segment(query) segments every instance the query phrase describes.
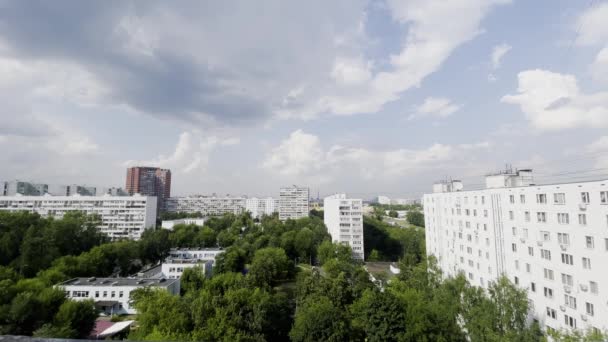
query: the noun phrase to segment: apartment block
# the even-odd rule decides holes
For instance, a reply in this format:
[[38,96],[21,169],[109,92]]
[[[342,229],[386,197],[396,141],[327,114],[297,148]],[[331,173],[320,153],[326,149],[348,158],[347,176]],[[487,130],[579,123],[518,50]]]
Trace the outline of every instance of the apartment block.
[[204,216],[220,216],[227,213],[240,214],[245,210],[246,200],[244,197],[226,197],[204,196],[189,196],[187,197],[171,197],[166,200],[166,211],[171,212],[200,213]]
[[279,206],[279,220],[297,219],[309,216],[309,188],[299,187],[295,185],[289,187],[283,187],[280,189]]
[[260,218],[264,215],[271,215],[278,211],[279,205],[279,200],[270,197],[266,198],[257,198],[246,198],[245,210],[251,213],[253,218]]
[[224,250],[219,248],[204,248],[202,249],[175,249],[171,250],[169,255],[162,263],[161,268],[162,276],[171,279],[176,279],[180,278],[184,271],[189,268],[196,267],[200,267],[208,278],[212,273],[212,268],[215,264],[215,260],[218,255],[224,252]]
[[76,211],[84,212],[88,215],[98,215],[101,221],[97,228],[112,239],[139,239],[145,230],[156,226],[156,197],[136,196],[127,197],[96,196],[46,196],[14,196],[0,197],[0,210],[7,211],[27,211],[39,214],[44,217],[51,216],[61,219],[67,212]]
[[363,224],[362,208],[363,204],[361,199],[348,199],[345,194],[338,194],[324,198],[324,221],[333,242],[341,243],[350,246],[353,253],[353,257],[360,260],[364,260],[364,247]]
[[156,288],[164,290],[174,295],[179,295],[180,291],[180,283],[179,279],[170,279],[160,278],[156,279],[138,278],[93,278],[75,278],[56,285],[55,287],[63,290],[68,298],[72,300],[93,300],[97,308],[106,314],[136,314],[137,312],[132,305],[132,301],[131,294],[134,290],[142,288]]
[[29,196],[41,196],[49,192],[49,188],[48,184],[41,184],[15,180],[13,181],[8,181],[0,183],[0,194],[4,196],[14,196],[18,195]]
[[155,196],[158,202],[157,206],[159,210],[164,209],[166,199],[170,197],[171,189],[171,171],[167,169],[163,169],[155,167],[141,167],[140,166],[127,168],[126,185],[125,189],[129,195],[139,194],[149,196]]
[[452,276],[462,272],[473,285],[486,287],[500,275],[505,275],[518,286],[527,290],[533,308],[531,315],[546,329],[608,329],[608,274],[602,271],[604,262],[608,262],[608,180],[539,185],[534,183],[531,170],[520,170],[488,175],[486,179],[486,189],[466,192],[461,181],[446,181],[433,185],[434,193],[424,195],[423,201],[425,214],[427,253],[436,257],[440,266],[445,273]]

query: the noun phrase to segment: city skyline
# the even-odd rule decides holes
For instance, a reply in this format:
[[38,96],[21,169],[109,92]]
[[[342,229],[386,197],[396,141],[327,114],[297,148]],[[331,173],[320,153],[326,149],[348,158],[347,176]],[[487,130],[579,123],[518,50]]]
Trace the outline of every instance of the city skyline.
[[[0,82],[4,107],[0,132],[0,179],[26,178],[36,181],[101,185],[122,184],[124,168],[140,163],[174,170],[174,194],[185,195],[193,188],[202,193],[251,193],[261,196],[276,195],[265,190],[295,183],[332,193],[349,191],[362,198],[367,193],[394,193],[402,197],[419,197],[425,190],[424,185],[453,174],[480,183],[479,170],[498,170],[507,162],[527,169],[542,166],[549,175],[566,170],[606,168],[608,137],[601,131],[607,127],[606,70],[606,2],[457,1],[430,6],[420,1],[371,1],[298,4],[267,2],[262,6],[233,2],[214,4],[149,2],[145,6],[131,2],[82,5],[66,1],[43,4],[6,2],[0,32],[0,68],[5,76]],[[255,16],[260,9],[269,16]],[[440,25],[448,18],[452,26]]]

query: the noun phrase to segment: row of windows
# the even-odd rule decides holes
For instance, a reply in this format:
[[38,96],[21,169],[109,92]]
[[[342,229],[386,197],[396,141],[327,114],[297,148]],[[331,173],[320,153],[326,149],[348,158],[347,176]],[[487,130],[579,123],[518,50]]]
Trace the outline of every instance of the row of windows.
[[[562,205],[566,204],[566,193],[553,193],[553,203],[555,204]],[[589,192],[580,192],[580,199],[581,203],[586,204],[591,204],[591,197]],[[608,204],[608,191],[599,191],[599,199],[601,204]],[[547,194],[536,194],[536,203],[541,204],[547,204]],[[526,203],[526,198],[524,194],[520,194],[520,201],[521,205]],[[515,195],[509,195],[509,201],[511,204],[515,204]]]
[[[558,224],[570,224],[570,218],[569,213],[557,213],[556,215]],[[536,217],[538,223],[547,223],[547,212],[536,212],[537,219]],[[579,225],[586,226],[587,224],[587,213],[578,213],[578,221]],[[525,222],[530,222],[531,220],[530,211],[524,211]],[[515,220],[515,214],[513,211],[509,211],[509,220]],[[608,227],[608,215],[606,215],[606,219],[605,222]]]
[[[72,291],[71,293],[71,297],[76,298],[88,298],[90,293],[89,291]],[[117,291],[110,291],[110,298],[116,298],[116,293]],[[118,299],[119,298],[123,298],[124,293],[122,292],[124,291],[118,291]],[[108,291],[104,291],[102,292],[103,298],[107,298],[108,296]],[[95,298],[99,298],[100,296],[100,291],[95,291]],[[66,290],[66,294],[69,298],[71,292],[67,291]]]

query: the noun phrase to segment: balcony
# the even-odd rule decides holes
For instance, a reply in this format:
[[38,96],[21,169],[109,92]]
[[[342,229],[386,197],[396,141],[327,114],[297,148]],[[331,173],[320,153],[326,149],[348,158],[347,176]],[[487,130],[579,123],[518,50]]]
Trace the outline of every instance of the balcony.
[[586,203],[581,203],[579,204],[579,208],[581,211],[585,211],[587,208],[588,204]]

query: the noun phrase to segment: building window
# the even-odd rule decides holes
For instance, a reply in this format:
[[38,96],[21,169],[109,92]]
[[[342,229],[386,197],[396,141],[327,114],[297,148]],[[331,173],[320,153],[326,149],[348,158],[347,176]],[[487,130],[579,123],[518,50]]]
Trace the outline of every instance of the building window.
[[605,240],[605,248],[607,252],[608,250],[608,238],[603,239]]
[[534,256],[534,248],[532,247],[528,247],[528,252],[530,256]]
[[553,298],[553,290],[550,288],[544,287],[544,296],[548,298]]
[[564,233],[558,233],[558,242],[561,244],[565,245],[569,245],[570,244],[569,235],[570,234]]
[[547,199],[546,194],[538,194],[536,195],[537,201],[537,203],[541,204],[545,204],[547,203]]
[[576,309],[577,307],[576,302],[576,298],[567,294],[564,295],[565,301],[565,305],[573,309]]
[[537,212],[537,222],[542,223],[546,222],[546,213],[544,212]]
[[525,202],[525,196],[526,195],[522,194],[520,196],[520,202],[521,204],[525,204],[526,200]]
[[558,213],[557,216],[557,220],[559,224],[569,224],[569,214],[567,213]]
[[583,268],[586,269],[591,269],[591,263],[590,258],[584,257],[582,259]]
[[531,282],[531,290],[532,292],[536,292],[536,286],[534,282]]
[[517,236],[517,229],[516,227],[512,227],[512,234],[513,236]]
[[585,239],[586,243],[586,247],[590,249],[593,249],[594,247],[594,240],[592,236],[586,236]]
[[513,252],[517,252],[517,247],[516,243],[512,243],[512,250]]
[[510,195],[509,197],[510,199],[510,203],[513,204],[515,203],[515,197],[514,195]]
[[514,281],[515,285],[519,285],[519,279],[516,275],[514,278]]
[[608,204],[608,191],[601,191],[600,194],[600,203],[603,204]]
[[551,260],[551,254],[550,250],[542,249],[541,250],[541,258],[548,260]]
[[556,319],[557,315],[556,310],[555,310],[551,308],[548,307],[546,308],[547,316],[551,318]]
[[103,297],[106,298],[107,296],[107,291],[103,291]]
[[529,222],[530,220],[530,213],[529,211],[525,211],[525,221]]
[[119,298],[123,298],[123,291],[119,291]]
[[581,192],[581,199],[582,203],[587,204],[591,203],[590,202],[590,197],[588,192]]
[[558,204],[562,205],[565,204],[565,193],[555,193],[554,196],[554,204]]
[[554,274],[553,270],[552,270],[545,268],[544,269],[544,277],[545,279],[554,280]]
[[598,294],[598,287],[597,282],[591,281],[589,283],[590,292],[593,294]]
[[483,213],[484,217],[488,217],[488,211],[484,209]]
[[561,256],[562,263],[569,265],[573,265],[573,256],[569,254],[562,253]]
[[541,235],[542,241],[546,242],[550,241],[550,232],[546,231],[541,231]]
[[509,216],[510,220],[514,220],[514,213],[513,211],[509,211]]
[[531,273],[531,265],[528,263],[526,263],[526,271],[527,273]]
[[578,214],[578,218],[579,224],[584,226],[587,225],[586,214]]
[[586,313],[590,316],[594,316],[594,305],[592,303],[586,302]]
[[98,298],[99,296],[99,291],[95,291],[95,298]]
[[562,282],[564,285],[573,286],[573,277],[570,275],[562,273],[561,275],[562,281]]
[[516,270],[519,270],[519,260],[515,260],[515,266]]
[[565,320],[565,324],[572,328],[576,328],[576,319],[570,316],[566,315],[564,315]]

